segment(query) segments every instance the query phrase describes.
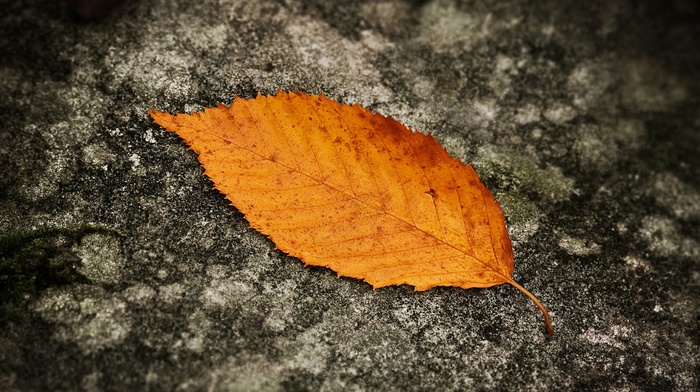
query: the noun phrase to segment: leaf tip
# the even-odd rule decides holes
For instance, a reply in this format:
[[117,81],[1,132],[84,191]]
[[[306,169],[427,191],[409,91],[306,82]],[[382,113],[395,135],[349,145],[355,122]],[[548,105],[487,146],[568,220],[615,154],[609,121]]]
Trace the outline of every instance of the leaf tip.
[[156,117],[164,113],[165,112],[161,112],[155,109],[150,109],[152,110],[149,110],[148,114],[155,120]]
[[158,124],[167,129],[167,125],[173,124],[176,115],[172,115],[166,111],[160,111],[153,109],[148,112],[154,123]]

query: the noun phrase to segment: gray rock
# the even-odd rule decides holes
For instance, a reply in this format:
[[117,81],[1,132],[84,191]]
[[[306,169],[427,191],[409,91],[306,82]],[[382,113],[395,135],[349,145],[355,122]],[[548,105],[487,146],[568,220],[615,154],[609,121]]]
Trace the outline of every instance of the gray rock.
[[[46,227],[73,228],[89,224],[115,229],[123,235],[92,233],[71,247],[90,283],[48,288],[27,302],[23,322],[10,322],[0,332],[0,390],[9,390],[517,390],[698,390],[700,386],[700,114],[698,8],[693,2],[559,2],[349,1],[249,1],[231,0],[127,2],[103,19],[86,21],[76,16],[65,2],[38,1],[3,2],[0,20],[0,184],[0,230],[0,235]],[[540,313],[526,297],[507,285],[484,289],[439,288],[420,293],[404,286],[375,290],[361,281],[336,277],[331,270],[310,267],[275,250],[274,243],[250,228],[243,216],[212,188],[192,151],[150,121],[148,109],[188,112],[243,97],[274,93],[279,89],[324,94],[341,102],[358,103],[436,137],[452,155],[472,164],[504,208],[516,253],[515,279],[534,293],[550,310],[556,333],[547,337]]]

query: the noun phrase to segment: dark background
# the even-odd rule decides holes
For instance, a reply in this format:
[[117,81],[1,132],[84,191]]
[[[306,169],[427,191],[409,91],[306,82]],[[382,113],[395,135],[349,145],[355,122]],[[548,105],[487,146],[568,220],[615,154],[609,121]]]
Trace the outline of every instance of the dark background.
[[[0,283],[3,287],[0,341],[0,390],[552,390],[699,390],[700,194],[699,10],[697,2],[582,1],[235,1],[126,1],[101,17],[93,10],[81,16],[64,1],[0,1]],[[436,137],[452,155],[472,164],[503,207],[516,254],[515,279],[538,296],[551,312],[556,334],[547,337],[539,311],[511,286],[466,290],[444,287],[418,293],[405,286],[374,290],[368,285],[321,268],[309,268],[277,251],[268,239],[249,228],[243,216],[212,188],[192,152],[149,120],[148,109],[186,112],[280,89],[319,93],[349,104],[356,102]]]

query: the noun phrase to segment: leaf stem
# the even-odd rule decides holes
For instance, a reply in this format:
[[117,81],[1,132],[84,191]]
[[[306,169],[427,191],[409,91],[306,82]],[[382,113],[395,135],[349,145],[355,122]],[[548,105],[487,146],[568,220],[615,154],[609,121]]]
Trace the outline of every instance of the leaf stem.
[[542,303],[529,291],[511,279],[508,283],[515,287],[527,296],[539,307],[543,314],[545,319],[546,329],[549,334],[553,335],[554,331],[551,323],[549,315],[546,309]]

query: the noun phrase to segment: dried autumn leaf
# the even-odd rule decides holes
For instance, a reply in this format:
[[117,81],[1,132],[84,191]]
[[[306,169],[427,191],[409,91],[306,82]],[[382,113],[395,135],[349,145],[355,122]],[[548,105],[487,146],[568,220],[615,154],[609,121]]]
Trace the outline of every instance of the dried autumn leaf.
[[199,156],[199,160],[214,184],[246,217],[253,228],[269,236],[281,250],[309,265],[329,267],[340,275],[361,279],[375,287],[406,284],[425,291],[435,286],[486,287],[509,283],[532,299],[544,314],[548,333],[554,333],[546,309],[532,294],[513,280],[514,258],[503,216],[497,203],[470,166],[452,158],[431,136],[410,130],[394,119],[373,113],[357,105],[342,105],[323,96],[279,92],[276,96],[261,96],[248,100],[237,98],[229,108],[223,105],[190,115],[150,111],[153,120],[168,131],[177,133]]

